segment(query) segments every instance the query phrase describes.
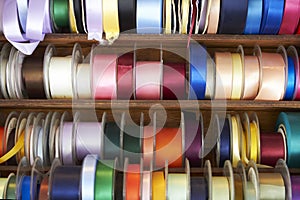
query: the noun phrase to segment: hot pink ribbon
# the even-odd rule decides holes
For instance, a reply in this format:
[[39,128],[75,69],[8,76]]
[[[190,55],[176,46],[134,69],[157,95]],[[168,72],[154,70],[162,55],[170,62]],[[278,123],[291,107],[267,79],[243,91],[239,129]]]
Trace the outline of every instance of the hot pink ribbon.
[[298,23],[300,15],[300,0],[285,0],[285,4],[284,13],[281,26],[279,32],[279,34],[293,34],[296,30]]

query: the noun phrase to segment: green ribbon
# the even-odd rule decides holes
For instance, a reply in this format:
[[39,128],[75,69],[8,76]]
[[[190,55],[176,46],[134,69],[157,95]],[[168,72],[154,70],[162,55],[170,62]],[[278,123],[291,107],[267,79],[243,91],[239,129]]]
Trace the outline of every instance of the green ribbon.
[[125,131],[124,132],[123,141],[124,157],[128,157],[129,159],[129,163],[133,164],[136,163],[140,163],[141,144],[140,128],[139,126],[135,126],[129,125],[124,127]]
[[286,140],[287,144],[287,163],[288,167],[295,168],[299,168],[300,166],[300,150],[299,146],[300,142],[300,113],[289,113],[282,112],[279,116],[276,125],[276,132],[281,124],[285,127]]
[[63,28],[68,28],[70,27],[69,20],[69,0],[52,0],[52,20],[54,24],[55,29],[58,30],[62,29]]
[[5,199],[16,199],[16,177],[17,176],[13,175],[9,178],[8,182],[8,186],[7,187]]
[[94,199],[97,200],[112,200],[113,194],[113,189],[114,169],[114,161],[106,160],[102,160],[97,163],[96,172],[94,194]]
[[104,158],[107,159],[114,159],[120,155],[120,129],[118,125],[114,122],[108,122],[110,123],[106,123],[105,127],[104,136]]

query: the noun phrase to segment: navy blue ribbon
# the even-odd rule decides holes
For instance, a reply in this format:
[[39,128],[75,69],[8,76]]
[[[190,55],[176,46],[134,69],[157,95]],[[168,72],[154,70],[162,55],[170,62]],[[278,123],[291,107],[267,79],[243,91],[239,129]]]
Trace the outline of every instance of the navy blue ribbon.
[[295,65],[292,57],[288,57],[288,74],[286,90],[284,98],[284,100],[293,100],[294,92],[295,91],[296,79]]
[[263,0],[248,0],[248,10],[246,24],[244,32],[244,34],[259,34],[260,30],[260,27],[262,18]]
[[[228,118],[227,117],[224,121],[224,125],[222,129],[220,137],[220,158],[219,167],[223,167],[226,160],[230,160],[230,127]],[[221,127],[221,124],[220,125]]]
[[208,199],[208,186],[205,178],[203,177],[198,177],[192,176],[191,179],[191,200],[204,200]]
[[263,17],[261,25],[260,32],[262,34],[277,34],[279,31],[281,24],[283,16],[284,8],[284,0],[264,0],[263,9]]
[[190,46],[190,78],[189,95],[189,99],[193,100],[200,99],[204,99],[205,97],[206,86],[207,68],[207,53],[206,49],[199,44],[197,43],[191,43]]

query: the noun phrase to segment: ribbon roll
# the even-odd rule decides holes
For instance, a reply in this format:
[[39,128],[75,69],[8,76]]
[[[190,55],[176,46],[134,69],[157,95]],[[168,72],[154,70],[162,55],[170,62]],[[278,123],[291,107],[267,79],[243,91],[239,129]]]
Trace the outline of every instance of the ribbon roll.
[[93,93],[94,99],[111,100],[116,99],[117,97],[117,66],[116,68],[117,55],[109,54],[111,55],[100,55],[100,54],[94,56],[92,69],[93,73],[92,81],[93,85]]
[[211,0],[211,7],[209,13],[208,24],[207,33],[209,34],[213,34],[217,33],[218,29],[219,21],[220,10],[221,4],[220,0]]
[[146,0],[137,0],[136,3],[137,8],[136,9],[136,13],[137,33],[140,34],[160,34],[162,31],[162,16],[163,4],[162,0],[154,0],[150,1]]
[[136,70],[135,68],[136,78],[136,99],[139,100],[158,100],[160,99],[161,91],[162,69],[162,63],[158,61],[157,62],[153,61],[143,61],[145,62],[138,61],[136,64]]
[[280,27],[279,34],[293,34],[295,31],[297,27],[298,23],[297,18],[298,20],[300,16],[299,12],[300,8],[300,1],[298,0],[286,0],[285,2],[283,18],[282,17],[282,22]]
[[298,147],[298,145],[300,141],[300,135],[296,133],[298,133],[300,129],[299,117],[300,117],[299,113],[288,113],[282,112],[278,117],[276,124],[276,129],[278,130],[279,128],[283,129],[283,130],[285,134],[287,145],[287,165],[292,168],[295,168],[300,167],[299,157],[300,155],[300,150]]
[[130,162],[133,163],[139,163],[140,161],[140,155],[142,152],[142,147],[140,128],[139,126],[129,125],[125,125],[124,127],[123,142],[124,158],[128,157]]
[[244,199],[243,188],[243,183],[241,175],[235,174],[234,175],[234,193],[235,191],[234,198],[236,200],[242,200]]
[[215,53],[216,73],[216,80],[215,95],[215,99],[229,99],[231,98],[232,88],[232,77],[233,71],[232,66],[232,60],[231,53],[223,53],[217,52]]
[[244,34],[259,34],[260,30],[262,16],[263,8],[263,0],[248,0],[248,9],[246,23],[244,31]]
[[75,138],[76,155],[78,161],[82,161],[88,154],[92,154],[97,155],[100,157],[100,154],[102,150],[102,146],[101,129],[101,123],[97,122],[78,122],[77,127]]
[[296,82],[296,69],[293,58],[289,56],[288,55],[287,74],[288,72],[287,83],[285,91],[284,99],[287,100],[293,100],[294,92],[295,92]]
[[240,150],[239,152],[240,144],[240,136],[242,133],[240,131],[240,125],[238,120],[236,116],[232,116],[231,119],[232,128],[231,133],[231,147],[232,153],[231,157],[232,161],[232,165],[233,167],[237,167],[237,164],[240,159],[241,161]]
[[144,126],[143,129],[144,132],[143,137],[143,146],[142,144],[143,150],[143,165],[150,168],[151,163],[153,162],[154,148],[154,127],[152,126]]
[[134,60],[134,54],[132,53],[128,53],[123,55],[118,58],[118,64],[117,69],[118,73],[117,78],[118,98],[118,99],[122,99],[127,100],[132,99],[133,95],[133,69],[134,63],[133,58]]
[[86,23],[88,34],[88,39],[91,40],[96,39],[94,40],[102,41],[103,28],[102,19],[102,5],[103,1],[101,0],[87,0],[89,1],[85,1],[85,7]]
[[81,171],[82,167],[78,166],[60,166],[56,167],[51,176],[52,176],[52,180],[50,184],[51,189],[49,192],[50,199],[61,200],[69,200],[80,199],[80,189]]
[[201,177],[197,177],[193,176],[191,178],[190,188],[191,186],[191,200],[206,200],[208,197],[208,186],[205,178]]
[[189,95],[189,99],[204,99],[205,97],[206,88],[207,68],[207,54],[206,49],[199,44],[197,43],[193,43],[191,44],[190,45],[190,78]]
[[285,192],[285,188],[284,181],[280,173],[260,173],[259,175],[260,195],[260,199],[280,199],[284,200],[286,196]]
[[142,198],[140,199],[145,200],[150,200],[151,192],[151,173],[148,171],[144,171],[143,174],[142,187],[143,185],[142,192]]
[[212,187],[212,194],[211,198],[214,199],[221,199],[228,200],[230,199],[230,195],[229,184],[227,177],[212,177],[212,183],[211,181]]
[[185,99],[186,97],[185,86],[186,88],[186,79],[185,77],[186,73],[185,64],[165,63],[163,69],[163,98],[164,100],[168,100]]
[[[116,183],[122,185],[123,181],[122,179],[121,182],[118,182],[118,178],[114,180],[114,161],[108,160],[100,160],[102,161],[98,161],[96,171],[94,187],[94,199],[97,200],[107,199],[108,200],[113,200],[113,196],[116,195],[114,192],[113,182],[116,181]],[[116,196],[115,197],[115,199],[119,199]]]
[[283,97],[285,89],[285,63],[283,58],[280,54],[274,53],[265,53],[263,52],[259,58],[261,70],[261,81],[258,94],[255,100],[281,100]]
[[85,6],[83,4],[82,0],[73,0],[73,7],[75,16],[76,26],[77,29],[79,33],[83,33],[85,32],[84,29],[85,29],[84,24],[82,18],[83,20],[83,16],[85,13],[84,14],[83,10]]
[[64,31],[68,32],[70,31],[69,12],[69,0],[54,0],[52,1],[51,2],[51,7],[50,5],[51,11],[51,18],[53,23],[53,27],[55,32],[60,32]]
[[81,187],[81,199],[84,200],[94,200],[94,191],[95,193],[94,187],[96,175],[97,163],[99,158],[97,155],[89,154],[84,158],[82,167],[81,176],[80,189]]
[[250,153],[250,160],[254,160],[252,161],[257,162],[258,160],[258,156],[260,155],[260,151],[258,143],[259,138],[258,135],[258,128],[260,127],[257,127],[257,123],[253,121],[254,122],[250,122],[250,146],[251,144]]
[[114,191],[115,199],[123,199],[123,182],[124,184],[123,177],[123,172],[119,171],[116,171],[116,177],[114,183],[115,193]]
[[282,20],[284,9],[284,0],[279,0],[275,1],[271,0],[264,0],[263,7],[263,15],[260,30],[260,34],[277,34],[280,28],[281,22],[282,24]]
[[168,174],[167,191],[167,195],[168,199],[177,200],[188,200],[187,195],[189,188],[188,190],[187,175],[185,174]]
[[164,167],[165,165],[165,161],[167,160],[169,164],[170,167],[182,167],[182,133],[181,129],[175,128],[162,128],[156,135],[156,149],[155,153],[156,158],[155,163],[156,163],[156,167]]
[[166,200],[166,185],[165,181],[164,174],[162,171],[152,172],[152,199],[155,200]]
[[248,6],[248,0],[222,0],[221,6],[220,19],[218,31],[221,34],[242,34],[244,31],[245,26],[246,22]]
[[259,87],[260,70],[259,69],[260,65],[259,64],[258,57],[256,56],[244,56],[244,79],[245,77],[244,84],[244,88],[243,99],[247,99],[251,100],[255,98],[257,95]]
[[139,200],[140,198],[139,193],[140,195],[140,177],[141,179],[140,172],[140,165],[136,164],[129,164],[127,169],[126,176],[126,195],[125,199],[128,200]]
[[129,33],[137,31],[136,30],[136,0],[125,0],[121,1],[118,1],[119,20],[120,24],[120,30],[123,32]]
[[244,79],[244,71],[242,62],[240,54],[236,53],[232,53],[231,55],[232,57],[232,61],[233,67],[232,65],[233,73],[233,78],[232,83],[233,87],[232,88],[231,99],[240,99],[242,94]]
[[91,69],[90,64],[86,64],[82,63],[83,64],[78,64],[77,69],[76,79],[77,83],[77,97],[80,99],[90,99],[92,98],[91,85]]
[[291,187],[292,193],[292,199],[296,199],[296,200],[300,198],[300,176],[291,176],[291,185],[292,189]]
[[102,1],[103,22],[103,26],[105,33],[106,38],[109,42],[113,42],[115,40],[119,37],[120,28],[119,27],[118,6],[118,0],[104,1],[106,0]]
[[104,139],[104,148],[103,146],[104,154],[104,158],[107,159],[113,159],[120,156],[121,147],[120,140],[120,130],[121,132],[119,125],[114,122],[109,122],[105,124]]
[[3,198],[8,199],[16,199],[16,176],[14,174],[10,174],[8,178],[6,189],[4,193]]
[[44,179],[43,177],[42,183],[41,181],[40,187],[38,199],[41,200],[47,199],[49,198],[48,194],[49,186],[49,179],[50,178],[46,177]]
[[73,0],[69,0],[69,15],[70,31],[72,33],[78,33],[76,21],[74,8],[74,4]]
[[23,176],[21,179],[21,184],[20,182],[21,186],[21,199],[24,200],[30,200],[30,193],[31,189],[30,188],[31,177],[29,176]]
[[226,160],[230,160],[231,155],[231,151],[230,130],[229,119],[227,118],[225,118],[224,123],[223,129],[221,123],[220,125],[220,129],[222,130],[220,136],[220,154],[219,167],[223,167]]
[[60,145],[60,156],[64,165],[70,165],[74,163],[73,150],[73,123],[71,122],[67,122],[63,123],[63,126],[59,135],[60,139],[60,144],[57,145]]

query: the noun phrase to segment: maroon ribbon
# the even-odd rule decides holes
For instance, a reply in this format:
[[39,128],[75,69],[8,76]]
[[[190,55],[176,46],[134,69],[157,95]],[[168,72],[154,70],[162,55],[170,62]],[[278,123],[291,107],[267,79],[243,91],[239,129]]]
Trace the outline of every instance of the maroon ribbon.
[[127,100],[132,99],[133,95],[133,57],[134,57],[133,53],[128,53],[119,57],[118,60],[117,84],[118,90],[118,99],[122,99]]

